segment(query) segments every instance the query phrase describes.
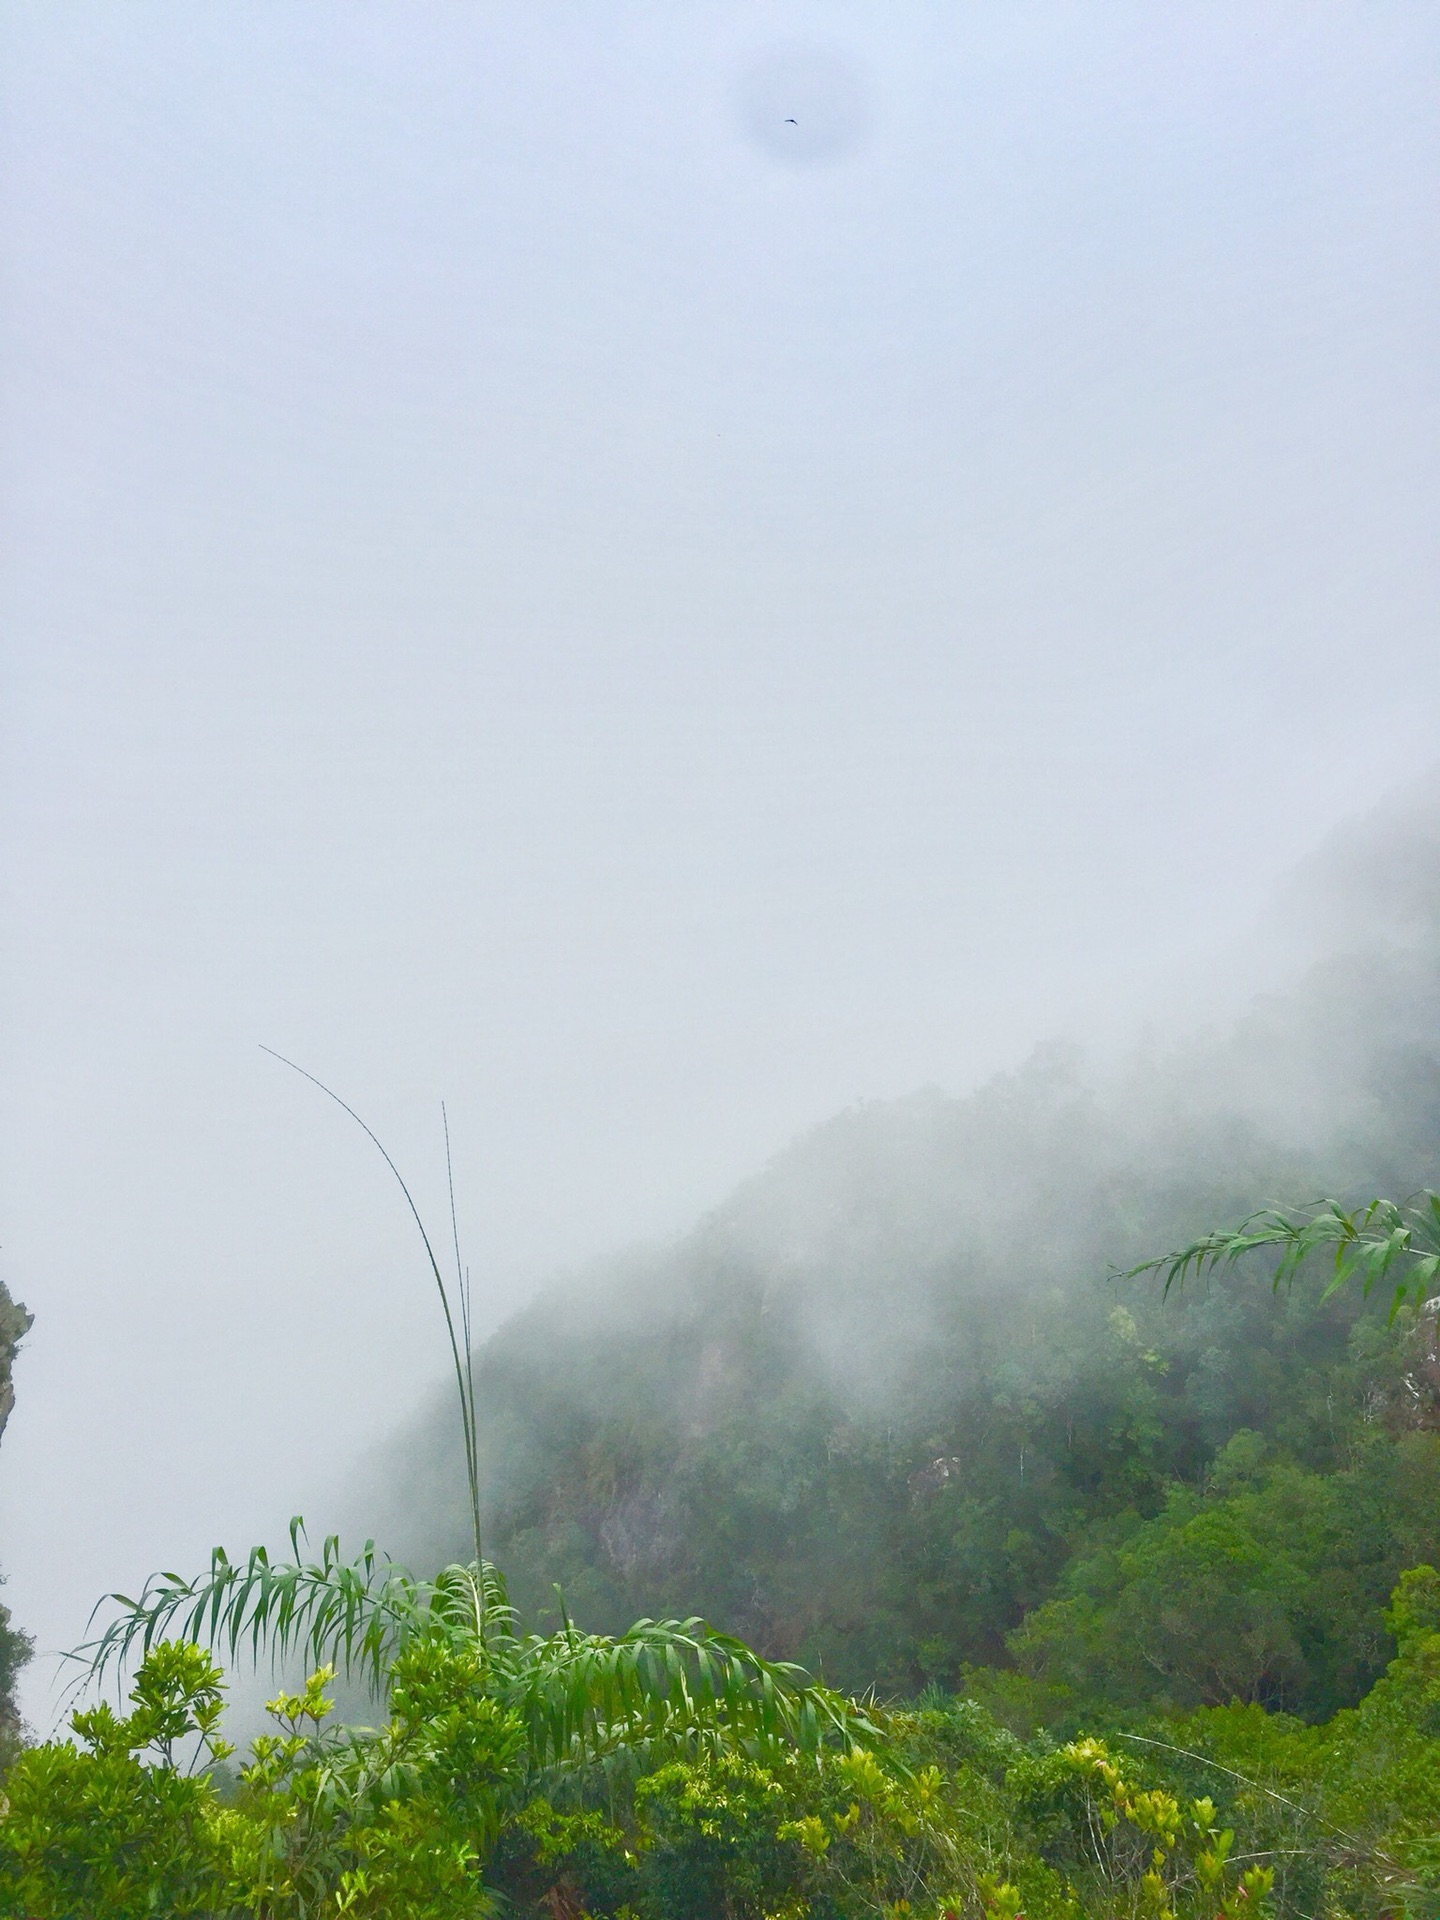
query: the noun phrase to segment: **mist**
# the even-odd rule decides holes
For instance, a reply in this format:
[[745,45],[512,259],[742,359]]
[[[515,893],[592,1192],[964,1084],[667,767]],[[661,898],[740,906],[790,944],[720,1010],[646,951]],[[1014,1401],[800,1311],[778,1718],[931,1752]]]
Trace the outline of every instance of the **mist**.
[[[1085,1428],[1102,1454],[1145,1453],[1167,1431],[1170,1474],[1205,1487],[1227,1442],[1280,1441],[1322,1376],[1333,1409],[1341,1361],[1399,1355],[1398,1379],[1369,1378],[1363,1415],[1377,1448],[1433,1432],[1433,1318],[1398,1338],[1386,1322],[1389,1294],[1328,1302],[1317,1287],[1273,1292],[1266,1273],[1221,1272],[1176,1293],[1122,1270],[1262,1207],[1411,1194],[1440,1185],[1440,846],[1440,782],[1430,779],[1333,834],[1284,889],[1269,932],[1287,927],[1298,949],[1327,927],[1335,943],[1227,1019],[1088,1058],[1074,1043],[1051,1042],[962,1098],[933,1089],[855,1107],[809,1130],[672,1243],[632,1250],[550,1287],[489,1341],[478,1356],[486,1540],[528,1614],[558,1620],[557,1586],[572,1619],[607,1630],[690,1605],[782,1656],[825,1666],[851,1688],[956,1671],[954,1655],[1004,1661],[1006,1638],[1073,1551],[1079,1516],[1061,1481],[1084,1487]],[[364,1462],[342,1507],[413,1563],[430,1569],[467,1553],[469,1520],[453,1395],[437,1394],[429,1410]],[[910,1645],[895,1619],[927,1615],[952,1645],[947,1669],[931,1637]],[[1007,1531],[1038,1563],[1017,1589]]]
[[[889,1287],[1034,1207],[1035,1127],[948,1105],[1060,1034],[1128,1078],[1045,1054],[1027,1080],[1098,1100],[1111,1143],[1065,1175],[1073,1190],[1149,1145],[1148,1112],[1243,1113],[1287,1179],[1422,1178],[1425,1140],[1407,1119],[1348,1159],[1335,1144],[1351,1079],[1297,1040],[1270,1081],[1261,1020],[1147,1081],[1131,1050],[1153,1015],[1166,1061],[1202,1002],[1218,1023],[1380,914],[1410,856],[1360,859],[1370,892],[1322,887],[1310,920],[1266,921],[1269,900],[1327,832],[1429,765],[1436,697],[1433,11],[1416,7],[976,7],[320,6],[7,8],[0,19],[4,416],[4,1281],[34,1314],[0,1463],[0,1562],[12,1611],[47,1655],[76,1643],[99,1593],[332,1510],[376,1533],[394,1511],[376,1467],[373,1527],[347,1482],[426,1401],[443,1356],[408,1224],[363,1138],[256,1044],[290,1053],[354,1101],[444,1219],[440,1097],[449,1102],[463,1234],[488,1334],[561,1271],[604,1274],[615,1247],[672,1245],[789,1140],[844,1114],[717,1215],[732,1277],[778,1258],[796,1271],[796,1338],[878,1405],[933,1322],[923,1286]],[[446,1495],[437,1478],[432,1524],[395,1527],[394,1551],[445,1551]],[[878,1163],[894,1220],[882,1235],[849,1183]],[[25,1707],[48,1725],[53,1665],[36,1661]],[[663,1291],[671,1254],[634,1257]],[[922,1179],[927,1140],[960,1133]]]

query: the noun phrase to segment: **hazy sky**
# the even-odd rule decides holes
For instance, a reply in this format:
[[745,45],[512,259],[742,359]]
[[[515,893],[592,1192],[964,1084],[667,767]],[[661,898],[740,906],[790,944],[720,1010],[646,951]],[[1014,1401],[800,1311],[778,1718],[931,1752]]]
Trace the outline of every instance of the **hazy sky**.
[[15,1614],[49,1649],[75,1642],[95,1595],[316,1506],[356,1454],[439,1373],[438,1328],[396,1199],[359,1134],[256,1044],[291,1052],[355,1100],[443,1213],[438,1102],[450,1101],[463,1229],[490,1319],[554,1266],[681,1226],[800,1127],[851,1101],[937,1081],[958,1091],[1051,1032],[1112,1026],[1241,922],[1320,832],[1433,759],[1440,682],[1436,306],[1440,10],[1425,4],[1016,4],[601,3],[4,4],[0,8],[4,681],[3,1274],[37,1315],[0,1464],[0,1553]]

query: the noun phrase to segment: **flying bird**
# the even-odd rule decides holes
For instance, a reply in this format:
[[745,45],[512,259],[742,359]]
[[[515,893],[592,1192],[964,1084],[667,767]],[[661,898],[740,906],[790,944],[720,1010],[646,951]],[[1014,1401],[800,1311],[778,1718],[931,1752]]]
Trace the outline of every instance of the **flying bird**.
[[787,117],[785,124],[796,125],[798,126],[798,121],[792,117]]

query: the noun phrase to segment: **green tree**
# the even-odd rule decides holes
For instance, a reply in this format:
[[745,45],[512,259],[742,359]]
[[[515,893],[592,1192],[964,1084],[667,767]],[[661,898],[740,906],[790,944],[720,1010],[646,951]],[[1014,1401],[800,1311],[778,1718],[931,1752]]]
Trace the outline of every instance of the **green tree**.
[[1259,1703],[1321,1720],[1360,1696],[1381,1672],[1391,1648],[1383,1626],[1385,1598],[1417,1544],[1430,1553],[1440,1548],[1440,1437],[1427,1433],[1376,1439],[1341,1473],[1318,1474],[1283,1460],[1269,1464],[1261,1435],[1242,1431],[1222,1449],[1203,1488],[1174,1487],[1159,1515],[1094,1526],[1062,1576],[1059,1595],[1031,1612],[1008,1642],[1018,1664],[1035,1678],[1070,1690],[1090,1713],[1145,1706],[1176,1712],[1234,1701]]
[[26,1750],[12,1764],[5,1779],[6,1808],[0,1823],[0,1913],[32,1920],[70,1920],[102,1915],[108,1920],[151,1920],[156,1914],[207,1914],[220,1910],[226,1881],[225,1848],[213,1825],[214,1793],[210,1778],[185,1766],[184,1757],[219,1760],[230,1751],[217,1735],[221,1704],[221,1673],[198,1647],[170,1644],[154,1647],[136,1675],[129,1716],[119,1717],[106,1704],[74,1715],[72,1725],[81,1743],[52,1742]]

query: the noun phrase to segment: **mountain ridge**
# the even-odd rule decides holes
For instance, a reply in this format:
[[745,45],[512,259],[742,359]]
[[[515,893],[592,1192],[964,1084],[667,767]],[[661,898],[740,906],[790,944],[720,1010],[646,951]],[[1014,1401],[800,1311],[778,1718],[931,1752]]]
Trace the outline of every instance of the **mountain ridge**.
[[[1311,1288],[1273,1297],[1263,1270],[1229,1277],[1170,1301],[1112,1275],[1166,1246],[1264,1205],[1440,1185],[1440,959],[1430,878],[1417,873],[1401,931],[1343,911],[1344,874],[1395,871],[1394,845],[1440,859],[1428,792],[1341,836],[1330,904],[1352,939],[1229,1023],[1163,1049],[1152,1041],[1103,1071],[1060,1042],[964,1097],[931,1090],[852,1108],[811,1129],[669,1246],[633,1251],[543,1295],[499,1330],[477,1355],[488,1547],[528,1609],[553,1612],[557,1584],[576,1619],[610,1629],[639,1614],[696,1610],[848,1685],[901,1690],[1016,1660],[1013,1637],[1031,1612],[1053,1600],[1106,1525],[1152,1525],[1180,1485],[1201,1486],[1237,1433],[1258,1432],[1274,1460],[1320,1476],[1349,1472],[1380,1405],[1395,1427],[1404,1336],[1358,1296],[1320,1304]],[[463,1502],[449,1407],[438,1406],[397,1442],[367,1488],[376,1534],[399,1556],[424,1565],[464,1552]],[[1382,1600],[1383,1554],[1363,1577]]]

